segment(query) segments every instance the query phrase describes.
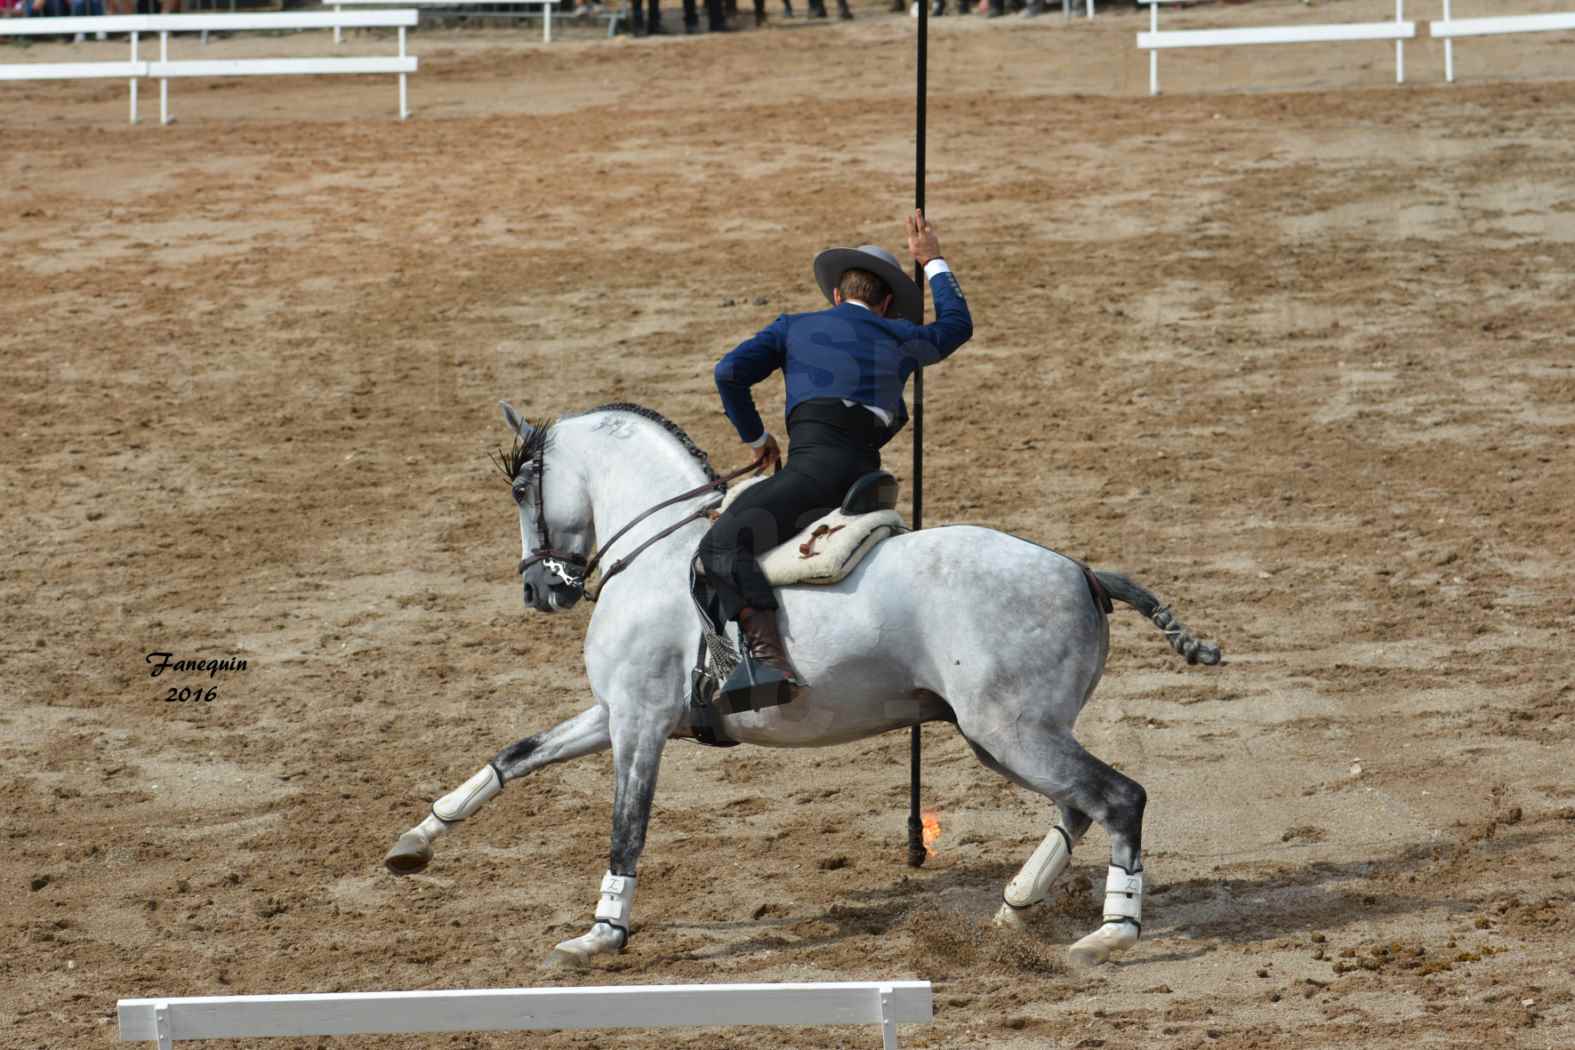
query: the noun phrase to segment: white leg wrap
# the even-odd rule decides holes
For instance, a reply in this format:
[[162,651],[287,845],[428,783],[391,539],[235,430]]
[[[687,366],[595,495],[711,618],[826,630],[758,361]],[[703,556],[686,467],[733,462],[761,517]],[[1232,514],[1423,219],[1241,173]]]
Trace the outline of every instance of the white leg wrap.
[[1052,884],[1069,866],[1072,854],[1069,834],[1058,825],[1049,833],[1017,874],[1007,885],[1004,892],[1005,903],[1015,908],[1026,908],[1045,899]]
[[433,803],[432,815],[445,823],[452,823],[464,820],[502,790],[502,783],[496,770],[489,764],[481,769],[461,786]]
[[1106,923],[1127,921],[1140,926],[1142,917],[1143,874],[1141,870],[1133,875],[1118,867],[1112,865],[1108,868],[1105,897],[1104,918]]
[[595,920],[629,931],[632,913],[632,904],[636,887],[636,878],[632,876],[618,876],[608,872],[602,880],[599,900],[595,913]]

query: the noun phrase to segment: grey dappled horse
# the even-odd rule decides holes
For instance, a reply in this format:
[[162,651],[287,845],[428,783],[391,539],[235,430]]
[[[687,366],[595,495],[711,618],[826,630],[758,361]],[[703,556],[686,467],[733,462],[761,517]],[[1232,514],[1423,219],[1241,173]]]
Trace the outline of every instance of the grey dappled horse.
[[[1217,663],[1220,651],[1193,638],[1147,590],[1116,574],[1100,572],[1028,541],[982,527],[954,526],[920,530],[884,540],[838,585],[787,587],[780,594],[783,635],[808,685],[785,705],[724,716],[723,730],[741,743],[780,747],[826,747],[925,722],[953,721],[984,765],[1057,803],[1060,819],[1006,889],[997,922],[1015,925],[1019,911],[1043,900],[1092,820],[1102,823],[1112,844],[1103,924],[1069,949],[1073,963],[1091,966],[1136,943],[1141,928],[1143,787],[1085,751],[1071,735],[1074,722],[1101,677],[1109,647],[1106,594],[1148,614],[1189,662]],[[625,947],[637,872],[665,743],[690,733],[688,695],[701,624],[687,582],[691,560],[707,524],[701,517],[653,544],[603,585],[583,650],[594,703],[576,717],[506,747],[464,784],[436,801],[429,816],[401,836],[384,861],[394,874],[418,873],[431,861],[431,843],[500,792],[504,784],[548,765],[612,748],[615,770],[611,855],[591,930],[555,946],[548,963],[578,963]],[[581,570],[598,544],[660,502],[718,480],[705,455],[673,423],[638,405],[611,405],[534,428],[505,403],[504,415],[518,438],[504,464],[519,509],[524,603],[543,614],[568,609],[585,593]],[[641,521],[614,545],[625,554],[704,506],[714,487]]]

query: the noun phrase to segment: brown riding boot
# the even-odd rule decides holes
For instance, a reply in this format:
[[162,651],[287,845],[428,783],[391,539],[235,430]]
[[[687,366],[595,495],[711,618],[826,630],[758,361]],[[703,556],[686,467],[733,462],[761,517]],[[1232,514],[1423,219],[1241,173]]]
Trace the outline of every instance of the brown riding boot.
[[767,665],[786,675],[793,684],[801,686],[805,683],[789,658],[780,632],[776,609],[740,609],[738,620],[743,632],[748,656],[754,660]]

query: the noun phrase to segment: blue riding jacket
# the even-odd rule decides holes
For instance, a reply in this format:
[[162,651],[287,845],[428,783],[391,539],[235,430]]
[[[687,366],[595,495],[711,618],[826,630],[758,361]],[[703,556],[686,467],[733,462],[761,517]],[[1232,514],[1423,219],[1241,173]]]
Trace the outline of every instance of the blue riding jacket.
[[725,355],[715,368],[715,377],[725,412],[746,444],[761,439],[765,429],[749,389],[780,368],[785,373],[787,394],[786,412],[789,417],[800,402],[818,398],[839,398],[882,409],[892,421],[880,444],[887,442],[909,420],[903,393],[908,379],[918,367],[936,364],[962,346],[973,334],[971,314],[954,275],[941,266],[928,279],[938,314],[935,321],[926,325],[881,316],[858,304],[848,303],[806,314],[785,314]]

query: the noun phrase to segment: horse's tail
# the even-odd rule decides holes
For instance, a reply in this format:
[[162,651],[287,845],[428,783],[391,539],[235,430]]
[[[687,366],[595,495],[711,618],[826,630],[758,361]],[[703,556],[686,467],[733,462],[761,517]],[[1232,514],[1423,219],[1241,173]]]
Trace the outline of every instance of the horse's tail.
[[1217,644],[1199,641],[1175,616],[1169,606],[1163,605],[1158,597],[1139,584],[1120,574],[1104,571],[1095,571],[1094,575],[1110,597],[1138,609],[1162,631],[1171,647],[1190,664],[1216,665],[1221,661],[1221,651]]

